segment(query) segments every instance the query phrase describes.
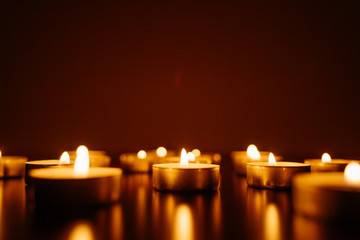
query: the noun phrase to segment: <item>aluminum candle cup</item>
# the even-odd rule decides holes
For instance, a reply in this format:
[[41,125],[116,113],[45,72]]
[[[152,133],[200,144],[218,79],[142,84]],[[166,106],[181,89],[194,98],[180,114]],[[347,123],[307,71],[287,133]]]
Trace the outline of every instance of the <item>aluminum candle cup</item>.
[[301,163],[289,162],[277,162],[276,165],[272,165],[267,162],[259,162],[257,163],[247,163],[247,172],[246,179],[249,186],[258,188],[277,189],[287,189],[291,187],[291,183],[292,177],[296,174],[306,172],[310,172],[310,165]]
[[[233,165],[233,169],[236,174],[242,175],[246,175],[246,165],[247,163],[256,162],[264,162],[268,160],[268,156],[270,152],[263,151],[259,151],[260,155],[260,158],[257,159],[251,158],[247,155],[247,151],[234,151],[230,154],[232,159]],[[275,156],[276,161],[282,161],[284,157],[280,156]]]
[[118,201],[120,198],[120,183],[122,172],[122,170],[117,168],[89,168],[87,173],[78,174],[73,168],[47,168],[43,169],[37,169],[29,171],[29,175],[35,192],[35,199],[37,206],[60,205],[69,206],[67,205],[86,206],[107,204]]
[[330,220],[360,218],[360,210],[359,206],[360,200],[360,184],[349,184],[344,177],[344,173],[328,172],[321,172],[323,173],[300,174],[293,179],[293,203],[296,213],[310,217]]
[[0,178],[10,178],[23,177],[25,173],[25,162],[27,161],[27,157],[19,156],[2,156],[0,160]]
[[151,167],[153,163],[153,159],[151,158],[145,157],[144,159],[138,158],[137,154],[135,153],[128,153],[124,154],[120,154],[120,163],[121,167],[125,172],[142,173],[147,173],[151,171]]
[[166,164],[154,164],[152,168],[153,170],[153,187],[157,190],[161,191],[180,192],[212,191],[219,189],[220,179],[220,166],[215,164],[198,164],[190,163],[184,166],[179,163],[168,163]]
[[73,168],[73,164],[60,164],[60,161],[57,159],[51,159],[49,160],[41,160],[29,161],[25,163],[25,183],[29,183],[30,182],[29,175],[29,171],[35,169],[45,168],[52,167],[68,167],[72,166]]
[[306,159],[304,162],[311,165],[311,172],[343,172],[346,166],[351,162],[358,161],[356,160],[336,159],[332,159],[331,162],[322,162],[322,160],[320,159]]

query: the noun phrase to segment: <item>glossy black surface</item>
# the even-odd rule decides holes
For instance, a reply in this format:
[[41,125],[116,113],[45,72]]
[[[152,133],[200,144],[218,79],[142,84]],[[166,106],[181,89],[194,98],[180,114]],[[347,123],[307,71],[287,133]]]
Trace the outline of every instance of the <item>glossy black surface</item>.
[[105,207],[89,209],[62,209],[55,206],[49,209],[38,209],[32,200],[31,189],[26,189],[23,179],[0,180],[0,229],[1,239],[55,239],[84,240],[107,239],[330,239],[356,239],[359,235],[356,222],[337,222],[327,223],[301,217],[293,214],[291,202],[291,191],[275,191],[255,189],[247,187],[245,178],[232,174],[228,159],[225,159],[221,169],[221,186],[220,191],[206,194],[184,195],[158,192],[152,189],[151,175],[143,174],[124,175],[122,179],[122,198],[119,203]]

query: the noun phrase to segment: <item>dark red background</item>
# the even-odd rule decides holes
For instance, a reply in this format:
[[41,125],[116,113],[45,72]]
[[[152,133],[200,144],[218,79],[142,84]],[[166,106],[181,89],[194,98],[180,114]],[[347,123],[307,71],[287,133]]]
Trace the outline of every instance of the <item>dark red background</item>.
[[360,49],[359,6],[346,2],[287,3],[275,1],[252,3],[188,3],[184,2],[95,4],[59,3],[52,1],[9,2],[1,4],[2,25],[1,29],[0,96],[0,146],[5,154],[23,154],[33,156],[58,156],[64,149],[75,149],[78,144],[85,144],[94,149],[104,149],[114,154],[162,145],[177,149],[183,147],[224,152],[246,148],[249,143],[257,143],[259,147],[287,156],[303,157],[318,156],[325,150],[336,156],[360,158],[359,89],[359,57]]

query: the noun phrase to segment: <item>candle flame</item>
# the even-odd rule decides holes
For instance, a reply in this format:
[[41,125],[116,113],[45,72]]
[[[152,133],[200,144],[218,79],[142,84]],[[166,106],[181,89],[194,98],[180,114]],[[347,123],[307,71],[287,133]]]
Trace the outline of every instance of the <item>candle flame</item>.
[[81,174],[85,174],[88,172],[89,168],[89,153],[87,147],[83,145],[82,145],[78,147],[76,152],[77,156],[75,162],[74,168],[76,173]]
[[60,165],[66,164],[70,164],[70,157],[67,151],[66,151],[61,155],[60,160]]
[[269,160],[268,161],[270,165],[276,165],[276,161],[273,153],[270,152],[269,156]]
[[191,161],[195,161],[195,156],[192,152],[188,152],[187,155],[188,160]]
[[183,148],[181,152],[180,165],[188,165],[188,158],[186,150]]
[[198,149],[193,149],[192,152],[193,153],[195,157],[199,157],[201,154],[200,150]]
[[0,160],[2,157],[2,152],[0,150]]
[[248,146],[247,151],[247,156],[252,159],[260,159],[260,157],[261,157],[259,152],[257,148],[254,144],[252,144]]
[[350,162],[346,167],[344,172],[345,178],[347,181],[355,183],[360,183],[360,164],[356,162]]
[[328,153],[324,153],[321,158],[321,161],[324,163],[330,163],[331,162],[331,158],[329,154]]
[[162,147],[157,148],[156,152],[157,156],[161,157],[165,157],[167,155],[167,151],[166,148],[161,146]]
[[146,151],[142,150],[141,150],[137,153],[137,157],[140,159],[145,159],[147,155]]

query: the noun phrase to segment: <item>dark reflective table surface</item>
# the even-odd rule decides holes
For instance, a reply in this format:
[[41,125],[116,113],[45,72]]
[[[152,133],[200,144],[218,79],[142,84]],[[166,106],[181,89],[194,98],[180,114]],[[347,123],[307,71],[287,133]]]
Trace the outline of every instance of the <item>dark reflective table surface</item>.
[[293,214],[290,191],[276,191],[257,189],[247,187],[245,178],[234,175],[231,171],[229,159],[225,159],[221,167],[221,187],[219,191],[205,194],[177,194],[154,191],[152,187],[151,175],[145,174],[131,174],[123,175],[122,182],[122,198],[119,203],[108,206],[90,209],[67,209],[55,207],[39,209],[33,201],[31,189],[25,187],[23,179],[0,180],[0,233],[1,239],[53,239],[84,240],[107,239],[241,239],[360,239],[360,223],[355,221],[344,222],[325,222],[300,216]]

